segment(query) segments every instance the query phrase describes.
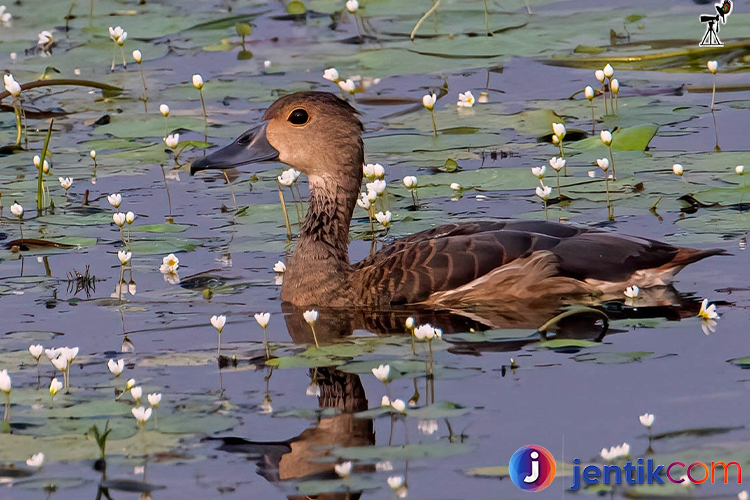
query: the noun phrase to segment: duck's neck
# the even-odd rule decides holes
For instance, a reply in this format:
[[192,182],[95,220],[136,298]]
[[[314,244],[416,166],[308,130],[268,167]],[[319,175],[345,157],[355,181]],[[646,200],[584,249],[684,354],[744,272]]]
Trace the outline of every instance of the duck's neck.
[[361,167],[357,166],[351,170],[359,174],[338,176],[330,175],[323,176],[313,175],[309,176],[310,195],[307,215],[301,227],[299,240],[284,278],[282,293],[282,299],[297,305],[335,305],[338,299],[345,300],[348,278],[351,271],[348,255],[349,227],[361,186]]

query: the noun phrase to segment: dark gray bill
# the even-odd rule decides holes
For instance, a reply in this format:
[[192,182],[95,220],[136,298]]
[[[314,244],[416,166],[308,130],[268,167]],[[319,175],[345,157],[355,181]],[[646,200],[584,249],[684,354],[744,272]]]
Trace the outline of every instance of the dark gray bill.
[[210,169],[227,169],[247,164],[276,159],[279,153],[268,141],[266,137],[267,121],[260,125],[245,132],[232,143],[225,147],[193,162],[190,169],[191,176],[200,171]]

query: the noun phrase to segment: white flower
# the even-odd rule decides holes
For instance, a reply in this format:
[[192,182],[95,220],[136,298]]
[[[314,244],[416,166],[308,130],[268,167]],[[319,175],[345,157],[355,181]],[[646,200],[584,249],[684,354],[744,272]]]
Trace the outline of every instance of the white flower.
[[358,9],[359,8],[359,4],[357,0],[348,0],[345,5],[347,10],[351,13],[355,13]]
[[640,289],[637,285],[633,285],[628,287],[627,287],[623,294],[630,299],[634,299],[640,296]]
[[388,228],[390,225],[392,215],[390,211],[386,211],[385,213],[381,212],[377,212],[375,216],[377,220],[383,227]]
[[129,391],[131,388],[135,386],[136,382],[137,381],[133,378],[127,380],[125,388],[125,391]]
[[610,163],[609,165],[609,160],[606,158],[601,158],[596,160],[597,165],[605,172],[608,170]]
[[403,179],[403,183],[408,189],[412,189],[417,187],[418,185],[418,180],[416,176],[405,176]]
[[555,145],[559,145],[560,141],[560,139],[557,135],[553,134],[552,137],[552,143]]
[[67,371],[68,367],[68,360],[63,357],[64,356],[59,355],[59,356],[51,360],[52,363],[55,368],[60,371],[64,373]]
[[273,271],[277,273],[281,274],[285,273],[286,269],[286,267],[285,263],[281,261],[277,261],[274,265],[273,267]]
[[563,140],[566,134],[566,127],[561,123],[552,123],[552,128],[555,136],[556,135],[559,139],[559,140]]
[[38,41],[37,46],[44,47],[54,42],[54,39],[51,32],[47,30],[43,30],[38,35]]
[[12,18],[12,16],[10,13],[6,12],[6,6],[4,5],[0,5],[0,23],[5,24],[5,25],[9,24]]
[[548,186],[542,186],[544,185],[536,187],[535,192],[536,196],[537,196],[543,200],[546,201],[549,197],[552,192],[552,188]]
[[225,325],[226,321],[226,316],[224,315],[215,315],[211,317],[210,321],[212,326],[220,333],[221,333]]
[[[348,461],[340,464],[336,464],[334,468],[336,473],[342,478],[347,477],[351,474],[352,468],[352,461]],[[355,2],[357,0],[349,0]]]
[[58,180],[60,183],[61,187],[67,191],[72,185],[73,181],[73,179],[69,177],[65,178],[59,176]]
[[339,73],[336,69],[332,67],[332,68],[325,69],[323,73],[323,78],[330,81],[337,83],[339,81],[340,77],[339,78]]
[[124,360],[120,359],[116,361],[114,359],[110,359],[107,364],[109,370],[115,377],[119,377],[124,369]]
[[614,74],[614,70],[612,66],[608,63],[607,63],[605,67],[603,69],[604,76],[607,78],[611,78]]
[[370,207],[371,207],[371,203],[367,195],[367,193],[360,193],[360,195],[357,201],[357,205],[359,206],[365,210],[369,211]]
[[118,258],[122,265],[126,265],[131,259],[132,255],[132,252],[121,250],[119,251],[118,252]]
[[347,92],[351,94],[354,94],[356,89],[356,85],[352,79],[348,79],[346,80],[340,80],[339,79],[338,84],[341,90]]
[[584,89],[584,94],[586,98],[590,101],[592,101],[595,96],[595,92],[591,86],[586,86]]
[[170,114],[170,109],[168,105],[166,104],[160,104],[159,109],[160,112],[165,118],[169,116]]
[[144,406],[138,406],[140,407],[132,408],[131,412],[138,422],[142,427],[148,421],[152,414],[152,409],[143,407]]
[[546,166],[542,166],[540,167],[532,167],[531,170],[532,174],[538,178],[540,180],[544,178],[546,171]]
[[164,256],[162,263],[160,267],[160,272],[163,274],[168,274],[177,272],[179,265],[179,259],[172,253],[165,257]]
[[96,160],[97,154],[95,150],[91,150],[89,153],[89,155],[92,160]]
[[450,184],[450,189],[454,191],[460,191],[464,188],[458,183],[454,182]]
[[747,490],[742,490],[738,495],[738,500],[748,500],[750,497]]
[[266,312],[267,313],[258,313],[254,315],[254,317],[257,323],[264,329],[266,329],[269,323],[270,319],[270,313]]
[[147,399],[149,403],[152,407],[156,408],[158,407],[160,403],[162,398],[162,394],[160,393],[150,393],[152,394],[148,394]]
[[119,26],[115,27],[117,28],[109,27],[110,38],[114,41],[118,41],[116,40],[121,37],[124,32],[124,30]]
[[167,147],[171,149],[175,149],[179,143],[179,139],[180,135],[179,133],[174,133],[176,134],[169,134],[164,140],[165,143]]
[[9,375],[7,369],[3,369],[5,370],[0,370],[0,391],[4,392],[8,395],[11,391],[12,385],[10,376]]
[[44,351],[48,359],[51,361],[55,358],[59,356],[60,352],[60,349],[56,348],[51,348],[53,349],[45,349]]
[[363,165],[363,174],[366,178],[370,180],[374,180],[377,178],[382,179],[385,175],[385,171],[384,167],[380,164],[376,163],[377,164],[367,164]]
[[6,74],[3,76],[4,80],[4,85],[6,90],[14,97],[19,96],[22,90],[20,85],[14,78],[11,74]]
[[320,386],[317,382],[312,382],[306,389],[306,395],[309,396],[319,397],[321,393]]
[[135,386],[130,389],[130,393],[132,397],[135,401],[139,401],[142,397],[142,387],[140,386]]
[[396,411],[400,413],[405,413],[405,410],[406,406],[404,401],[400,399],[397,399],[390,402],[390,406]]
[[405,327],[409,330],[413,330],[415,326],[415,318],[413,317],[408,317],[405,322]]
[[681,176],[684,174],[684,169],[682,165],[680,164],[675,164],[672,166],[672,170],[674,174]]
[[393,464],[389,461],[383,461],[381,462],[376,462],[375,467],[377,472],[385,472],[392,471],[393,469]]
[[66,360],[69,364],[72,363],[77,356],[79,352],[79,348],[77,347],[72,348],[64,347],[60,349],[60,354],[62,358]]
[[303,313],[303,316],[306,322],[311,325],[313,324],[317,321],[319,314],[317,310],[308,310]]
[[624,443],[619,446],[612,446],[608,451],[606,447],[601,450],[600,455],[604,460],[611,461],[620,457],[629,456],[630,447],[628,443]]
[[40,358],[44,351],[43,346],[41,345],[31,345],[28,349],[32,357],[34,357],[38,362]]
[[742,165],[737,165],[734,170],[737,175],[744,175],[744,173],[745,167]]
[[427,435],[431,435],[435,433],[438,429],[438,424],[437,420],[420,420],[418,423],[418,430],[423,434]]
[[381,406],[390,406],[391,402],[388,396],[387,395],[383,395],[381,399]]
[[703,299],[701,305],[698,316],[706,320],[714,320],[720,318],[716,310],[716,306],[708,303],[708,299]]
[[605,78],[605,76],[604,71],[600,70],[596,70],[595,73],[595,78],[600,82],[604,82]]
[[639,416],[639,417],[640,424],[649,429],[651,428],[655,420],[655,416],[652,414],[646,413],[644,414]]
[[606,130],[602,130],[600,133],[600,138],[604,145],[609,147],[611,145],[612,141],[612,136],[610,132]]
[[404,477],[400,476],[392,476],[387,478],[387,483],[392,490],[397,490],[403,487],[405,483]]
[[21,218],[23,217],[24,210],[22,206],[18,203],[14,203],[11,207],[10,209],[12,214],[20,219]]
[[561,171],[565,166],[566,164],[566,160],[562,158],[554,157],[552,157],[549,161],[550,166],[557,172]]
[[481,91],[480,94],[479,98],[477,100],[478,103],[485,103],[489,102],[489,94],[485,91]]
[[718,69],[718,65],[717,61],[713,60],[714,61],[707,61],[707,67],[709,71],[713,74],[717,74],[716,73]]
[[27,466],[35,468],[40,468],[43,464],[45,456],[43,453],[38,453],[33,455],[32,456],[32,457],[26,460],[26,462]]
[[136,63],[141,64],[142,60],[142,54],[140,50],[135,50],[132,52],[132,56]]
[[475,104],[475,99],[471,91],[468,91],[464,93],[459,93],[458,98],[457,107],[471,107]]
[[378,179],[366,184],[365,186],[368,191],[374,191],[378,195],[382,195],[385,191],[388,183],[384,180]]
[[118,227],[122,227],[125,223],[125,219],[126,217],[125,213],[119,212],[117,212],[113,214],[113,221]]
[[434,109],[434,106],[436,102],[437,98],[435,94],[431,92],[431,93],[427,94],[422,97],[422,103],[424,107],[431,111]]
[[415,328],[413,333],[416,339],[422,341],[428,341],[432,340],[435,336],[435,328],[431,324],[427,323],[426,324],[420,325]]
[[[114,193],[107,196],[107,199],[110,205],[115,208],[119,208],[121,204],[122,200],[122,196],[118,193]],[[95,158],[95,153],[94,156]]]
[[619,81],[616,79],[611,79],[610,84],[610,88],[612,92],[616,95],[619,93]]
[[63,388],[63,384],[56,378],[53,378],[50,384],[49,391],[52,398],[54,398],[57,393]]
[[389,376],[390,378],[390,373],[391,369],[389,365],[379,365],[378,367],[371,370],[376,379],[383,383],[386,383],[390,381]]
[[291,169],[284,170],[281,175],[276,178],[281,185],[289,187],[293,185],[297,180],[300,174],[300,172],[293,168],[289,168]]
[[271,67],[272,66],[272,62],[269,60],[265,60],[263,63],[264,68],[267,69]]
[[193,75],[192,76],[192,83],[195,88],[199,90],[203,88],[204,84],[203,77],[199,74],[195,74]]

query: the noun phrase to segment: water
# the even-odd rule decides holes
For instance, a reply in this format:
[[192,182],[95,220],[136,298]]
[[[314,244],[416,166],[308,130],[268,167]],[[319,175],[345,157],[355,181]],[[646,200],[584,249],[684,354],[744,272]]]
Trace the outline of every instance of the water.
[[[272,265],[290,252],[278,203],[277,164],[252,165],[232,174],[232,189],[242,213],[234,214],[232,192],[216,172],[189,177],[187,162],[202,153],[189,149],[180,154],[179,179],[163,177],[175,164],[158,143],[165,123],[155,111],[161,101],[173,107],[168,129],[180,129],[182,139],[203,140],[200,102],[188,79],[195,70],[205,76],[210,140],[221,145],[255,122],[279,90],[336,89],[319,77],[325,67],[384,80],[352,101],[362,113],[368,161],[385,164],[395,221],[390,235],[410,234],[445,220],[544,217],[528,168],[545,162],[557,149],[535,139],[546,132],[517,113],[549,108],[564,117],[569,129],[590,130],[590,111],[585,102],[566,99],[593,80],[591,68],[560,67],[556,59],[581,62],[586,54],[570,56],[575,45],[609,45],[609,27],[594,22],[648,11],[642,32],[630,26],[635,40],[668,39],[667,48],[692,47],[680,29],[707,7],[673,3],[654,13],[649,2],[630,6],[532,3],[533,18],[515,5],[496,5],[493,24],[530,22],[527,28],[497,35],[489,44],[484,37],[416,41],[417,51],[462,50],[473,40],[477,53],[498,54],[486,60],[416,56],[401,37],[360,45],[341,42],[357,33],[350,20],[331,32],[328,18],[311,18],[307,24],[274,19],[284,11],[280,4],[237,5],[233,13],[258,13],[248,48],[256,55],[251,61],[237,61],[237,50],[208,52],[201,48],[235,36],[232,28],[200,31],[187,26],[223,16],[214,6],[146,5],[147,14],[103,18],[123,5],[97,2],[95,30],[87,33],[87,9],[81,7],[68,39],[61,33],[51,58],[2,55],[3,64],[25,83],[50,63],[68,75],[78,66],[85,77],[127,87],[127,94],[102,102],[80,89],[38,91],[27,98],[34,107],[72,112],[55,120],[53,176],[47,180],[57,207],[54,215],[34,219],[35,175],[30,158],[40,150],[45,122],[31,118],[30,152],[0,158],[0,183],[5,208],[1,231],[9,241],[19,235],[7,208],[17,199],[27,210],[23,230],[26,238],[76,238],[82,249],[0,254],[0,307],[4,318],[0,343],[0,368],[9,368],[13,380],[12,435],[0,436],[0,461],[22,468],[29,455],[42,450],[48,458],[41,472],[2,486],[3,499],[45,498],[44,486],[58,485],[51,498],[96,497],[102,474],[91,467],[98,454],[95,443],[82,435],[94,424],[114,428],[108,448],[108,479],[126,478],[167,487],[152,492],[152,498],[303,497],[347,498],[346,485],[335,481],[333,463],[355,457],[349,497],[391,499],[386,477],[406,474],[410,498],[513,498],[522,495],[508,478],[473,476],[471,469],[506,465],[514,451],[525,444],[545,445],[559,462],[596,462],[601,448],[628,442],[633,457],[646,456],[649,441],[637,415],[655,413],[654,434],[685,430],[651,441],[654,457],[666,461],[735,459],[747,466],[747,374],[727,361],[750,354],[744,350],[749,301],[741,238],[747,228],[746,209],[738,204],[742,180],[730,170],[748,159],[743,132],[747,91],[719,92],[715,130],[709,94],[679,90],[683,84],[711,85],[711,76],[692,57],[651,68],[614,64],[622,86],[619,118],[607,117],[607,128],[654,122],[662,124],[646,152],[615,152],[619,176],[613,222],[607,222],[602,182],[592,183],[587,174],[604,149],[569,154],[573,203],[550,207],[550,217],[700,248],[725,247],[731,255],[708,259],[681,272],[666,306],[637,319],[613,321],[605,338],[590,320],[569,325],[559,337],[578,340],[555,350],[540,345],[535,331],[557,308],[512,311],[500,304],[508,330],[469,335],[471,321],[407,309],[349,316],[323,309],[317,331],[324,346],[322,355],[299,356],[313,338],[298,312],[280,303]],[[43,356],[39,392],[36,367],[25,348],[34,343],[81,348],[71,373],[72,395],[59,394],[51,410],[46,388],[54,369]],[[105,194],[122,192],[123,208],[139,215],[132,227],[134,296],[112,297],[120,273],[116,253],[122,246]],[[108,24],[121,24],[132,33],[124,49],[143,48],[149,93],[149,119],[144,117],[138,68],[108,74],[112,47],[105,35]],[[417,314],[450,332],[435,344],[435,384],[425,378],[425,348],[413,358],[408,337],[398,333],[407,314]],[[63,2],[35,21],[27,6],[15,7],[14,31],[0,34],[10,52],[60,20],[69,6]],[[446,419],[434,408],[402,418],[357,418],[352,414],[379,407],[382,395],[409,400],[417,388],[419,408],[430,401],[455,403]],[[129,377],[165,398],[144,433],[138,434],[127,394],[113,402]],[[368,4],[369,22],[382,33],[408,30],[428,6],[415,5],[402,12],[393,1]],[[421,94],[446,82],[449,90],[436,109],[438,128],[477,127],[475,134],[442,134],[433,142],[429,117],[419,105]],[[481,2],[469,9],[448,1],[438,20],[461,32],[483,28]],[[732,72],[719,74],[720,85],[745,84],[746,48],[713,55]],[[654,487],[648,494],[706,497],[739,493],[741,485],[703,485],[690,489]],[[308,363],[276,370],[264,365],[263,336],[252,315],[271,311],[268,340],[284,363]],[[369,255],[367,214],[356,209],[350,253],[353,262]],[[719,305],[717,332],[705,336],[695,312],[703,296]],[[490,101],[459,114],[453,105],[457,92],[490,88]],[[179,250],[181,285],[167,284],[158,270],[163,255]],[[95,291],[71,293],[64,279],[87,266],[97,279]],[[369,365],[388,361],[405,372],[385,388],[369,372]],[[217,313],[229,316],[221,339],[228,366],[220,371],[216,362],[217,336],[208,319]],[[689,212],[678,198],[687,192],[707,201],[719,197],[726,205]],[[727,42],[743,35],[740,21],[749,4],[737,2],[725,34]],[[414,212],[400,178],[419,175],[421,208]],[[170,219],[182,232],[136,232],[141,227]],[[126,359],[125,373],[114,382],[105,364],[113,356]],[[571,477],[559,477],[541,495],[554,498],[571,485]],[[67,202],[55,180],[59,174],[75,178]],[[3,142],[14,140],[13,115],[3,113]],[[454,157],[463,169],[454,175],[433,170]],[[84,190],[98,213],[80,216]],[[611,48],[614,55],[651,50],[638,45]],[[572,12],[580,15],[557,36],[554,28]],[[456,201],[448,185],[455,180],[468,189]],[[670,173],[675,161],[686,166],[685,182]],[[331,13],[339,4],[315,2],[309,8]],[[305,395],[312,379],[319,381],[321,397]],[[410,98],[414,104],[376,102],[376,98]],[[96,174],[86,153],[94,147],[99,151]],[[158,24],[150,17],[170,8],[177,9]],[[298,212],[285,191],[292,223]],[[135,497],[141,493],[112,491],[112,497]],[[90,124],[107,113],[112,125]],[[261,73],[263,59],[272,59],[271,72]],[[126,337],[135,352],[119,353]],[[382,447],[409,444],[411,453]],[[658,217],[648,210],[659,196]],[[420,32],[435,32],[429,19]],[[261,411],[268,398],[273,412]],[[539,37],[539,46],[521,43]],[[616,495],[639,493],[618,488]],[[722,152],[714,152],[717,134]]]

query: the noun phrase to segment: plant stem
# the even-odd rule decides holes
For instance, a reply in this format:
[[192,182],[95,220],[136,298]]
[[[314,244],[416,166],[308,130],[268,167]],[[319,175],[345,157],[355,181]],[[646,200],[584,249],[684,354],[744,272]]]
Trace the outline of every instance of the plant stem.
[[714,108],[715,99],[716,79],[716,75],[714,72],[713,77],[712,97],[710,109],[713,110]]
[[610,161],[612,169],[612,174],[613,180],[616,180],[615,166],[613,157],[613,153],[611,145],[609,146],[608,146],[610,157]]
[[429,357],[428,376],[432,376],[433,374],[433,355],[432,344],[432,340],[429,340],[428,343]]
[[426,18],[435,11],[440,4],[441,0],[436,0],[432,7],[419,19],[415,26],[410,34],[410,40],[414,41],[413,40],[417,31]]
[[47,153],[51,136],[54,119],[51,119],[40,157],[40,160],[38,170],[37,197],[37,206],[38,214],[41,215],[43,207],[43,166]]
[[545,220],[548,221],[548,204],[547,200],[543,200],[543,202],[545,213]]
[[[562,139],[561,139],[559,144],[559,148],[560,154],[561,159],[565,159],[563,143]],[[563,175],[567,177],[567,161],[565,165],[563,168]]]
[[203,95],[202,88],[199,91],[202,108],[204,120],[204,142],[207,142],[207,115],[204,97]]
[[557,170],[557,182],[558,196],[561,201],[562,201],[562,195],[560,187],[560,172],[561,171]]
[[592,125],[592,136],[595,132],[595,125],[594,108],[593,99],[591,102],[591,107]]
[[23,243],[24,239],[23,234],[23,230],[22,226],[23,226],[22,220],[19,220],[20,236],[20,242],[21,250],[23,247]]
[[13,102],[14,112],[15,115],[17,132],[16,137],[16,146],[20,146],[22,137],[22,124],[20,112],[18,108],[17,100],[14,98]]
[[222,170],[222,173],[227,183],[230,188],[230,192],[233,200],[234,210],[236,211],[237,208],[236,199],[233,187],[230,181],[226,172],[226,170]]
[[314,325],[313,323],[309,323],[311,328],[316,348],[319,348],[319,344],[317,338],[315,330]]
[[142,65],[141,63],[138,63],[140,71],[141,78],[144,90],[144,96],[143,98],[144,102],[148,101],[147,88],[145,77]]
[[608,113],[607,100],[604,82],[602,82],[602,93],[604,101],[605,112],[604,115],[606,116]]
[[434,110],[432,109],[431,108],[430,112],[432,123],[434,135],[434,137],[437,137],[437,132],[436,123],[434,115]]
[[489,27],[489,18],[488,5],[487,0],[484,0],[484,15],[485,25],[486,35],[489,36],[491,35]]
[[277,179],[277,183],[280,201],[287,231],[287,237],[290,241],[292,238],[292,233],[288,214],[281,186]]

